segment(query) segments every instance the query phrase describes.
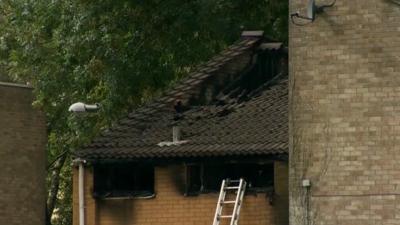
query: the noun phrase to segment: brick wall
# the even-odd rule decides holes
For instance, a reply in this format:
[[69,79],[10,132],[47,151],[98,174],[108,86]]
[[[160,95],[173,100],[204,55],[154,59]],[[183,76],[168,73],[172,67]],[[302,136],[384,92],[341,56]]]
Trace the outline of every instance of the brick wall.
[[45,158],[46,130],[44,118],[42,114],[32,108],[32,89],[22,86],[3,83],[0,82],[0,188],[0,224],[15,225],[44,225],[45,207]]
[[274,207],[273,206],[274,211],[275,225],[289,225],[289,212],[288,207],[289,209],[288,202],[289,204],[288,195],[288,162],[280,162],[276,161],[274,165],[275,176],[274,185],[275,186]]
[[[92,197],[92,190],[93,186],[92,173],[90,168],[86,168],[85,194],[87,218],[87,225],[203,225],[212,225],[216,205],[218,198],[218,194],[202,194],[198,196],[190,197],[184,197],[176,181],[179,177],[183,176],[182,166],[174,165],[162,167],[156,167],[155,172],[155,185],[156,197],[152,199],[101,200],[94,200]],[[276,180],[278,187],[274,206],[271,206],[265,194],[251,195],[246,195],[241,212],[240,219],[240,225],[287,225],[287,219],[279,217],[286,215],[288,210],[287,205],[287,173],[288,175],[287,163],[277,163],[275,166]],[[75,168],[74,173],[74,225],[78,225],[78,197],[77,184],[78,172]],[[221,223],[221,225],[225,225],[227,223]]]
[[[290,51],[290,202],[290,224],[295,225],[311,224],[340,225],[400,224],[400,141],[400,34],[400,6],[385,0],[338,0],[335,7],[327,9],[325,13],[318,15],[314,23],[303,26],[290,25],[289,47]],[[291,12],[306,8],[307,0],[291,0],[290,5]],[[300,186],[303,178],[311,179],[312,184],[310,192]],[[316,1],[319,5],[330,1]]]

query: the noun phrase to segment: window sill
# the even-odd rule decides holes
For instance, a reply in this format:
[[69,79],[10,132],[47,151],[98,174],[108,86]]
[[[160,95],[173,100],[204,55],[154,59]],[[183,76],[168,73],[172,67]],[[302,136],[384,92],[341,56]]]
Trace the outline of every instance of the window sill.
[[133,194],[131,195],[117,196],[107,195],[109,196],[103,195],[99,195],[93,194],[93,196],[95,199],[104,200],[124,200],[141,199],[153,199],[157,196],[156,195],[154,192],[153,194],[147,195],[137,195]]
[[[271,187],[259,188],[246,188],[245,195],[254,195],[261,194],[265,193],[268,194],[274,191],[274,189],[271,185]],[[186,193],[185,192],[185,197],[195,197],[200,195],[209,194],[219,194],[220,190],[204,190],[202,191]]]

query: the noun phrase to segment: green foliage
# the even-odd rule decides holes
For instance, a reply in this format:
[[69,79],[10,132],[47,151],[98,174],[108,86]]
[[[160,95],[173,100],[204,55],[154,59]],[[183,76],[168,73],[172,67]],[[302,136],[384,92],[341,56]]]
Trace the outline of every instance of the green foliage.
[[[15,79],[31,82],[35,88],[36,100],[34,104],[46,113],[48,121],[48,161],[52,162],[62,151],[71,151],[88,142],[103,129],[135,107],[156,95],[172,82],[186,75],[197,64],[205,60],[238,38],[242,30],[264,30],[270,37],[287,42],[287,1],[273,0],[198,0],[194,1],[174,0],[71,0],[67,1],[55,0],[0,0],[0,20],[2,24],[0,31],[0,67]],[[54,224],[71,224],[71,179],[70,158],[69,156],[61,173],[61,180],[56,209],[57,215],[54,220]],[[97,114],[78,117],[67,112],[68,106],[77,101],[102,104],[102,110]],[[49,176],[49,186],[52,181]]]

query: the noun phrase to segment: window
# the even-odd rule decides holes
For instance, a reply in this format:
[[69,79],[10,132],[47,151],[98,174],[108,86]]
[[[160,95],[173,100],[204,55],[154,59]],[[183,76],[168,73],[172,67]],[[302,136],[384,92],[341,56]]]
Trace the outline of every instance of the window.
[[120,197],[141,196],[143,197],[148,196],[152,196],[154,193],[154,167],[151,165],[140,165],[132,163],[120,163],[116,164],[98,164],[94,165],[94,196],[103,198],[112,197]]
[[202,184],[201,180],[202,168],[200,165],[196,164],[192,165],[187,165],[186,168],[186,192],[185,190],[186,195],[190,196],[197,195],[198,193],[201,189]]
[[221,186],[222,180],[227,178],[236,179],[244,178],[247,183],[247,190],[250,191],[263,192],[270,191],[273,187],[274,183],[274,168],[272,163],[267,164],[209,164],[187,165],[187,195],[194,195],[199,193],[218,192]]

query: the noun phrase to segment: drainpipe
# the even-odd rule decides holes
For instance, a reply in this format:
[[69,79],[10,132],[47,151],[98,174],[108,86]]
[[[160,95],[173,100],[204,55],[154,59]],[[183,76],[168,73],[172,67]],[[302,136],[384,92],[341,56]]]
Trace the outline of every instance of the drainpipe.
[[305,199],[306,203],[306,225],[310,225],[311,224],[310,215],[310,195],[311,181],[308,179],[303,179],[302,182],[302,186],[307,190],[305,191],[306,193]]
[[79,169],[78,176],[78,189],[79,197],[78,195],[79,201],[79,225],[85,225],[85,214],[84,195],[84,165],[86,162],[85,160],[79,159],[75,159],[74,162],[75,165],[78,165],[78,171]]

